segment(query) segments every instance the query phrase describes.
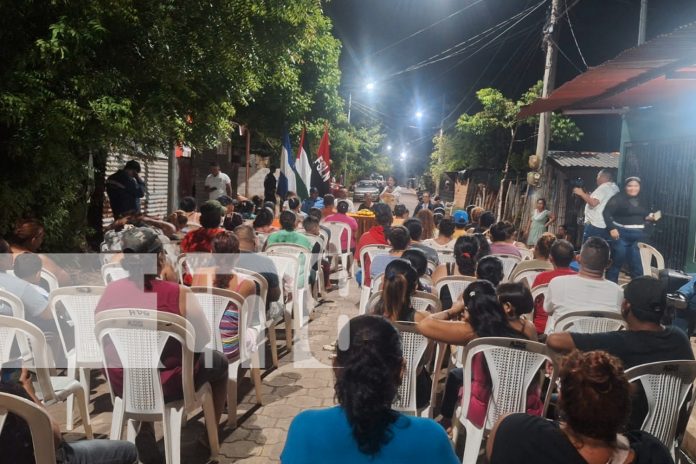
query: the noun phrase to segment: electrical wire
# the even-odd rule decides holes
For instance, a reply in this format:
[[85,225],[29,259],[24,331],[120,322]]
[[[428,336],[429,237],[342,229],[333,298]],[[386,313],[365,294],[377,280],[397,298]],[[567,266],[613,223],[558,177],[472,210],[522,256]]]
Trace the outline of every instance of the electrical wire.
[[568,23],[570,31],[578,52],[586,69],[590,68],[589,67],[584,57],[575,34],[573,26],[570,18],[570,14],[566,14],[566,19]]
[[[468,55],[466,59],[470,58],[494,43],[494,42],[516,26],[530,15],[547,1],[544,0],[527,9],[475,36],[429,58],[408,67],[403,70],[393,73],[388,77],[393,77],[401,74],[420,69],[426,66],[440,62],[462,54],[472,47],[512,22],[514,23],[509,26],[489,40],[487,40],[485,44]],[[446,52],[457,49],[457,50],[443,56]]]
[[475,0],[474,2],[458,10],[428,26],[417,31],[369,55],[368,57],[372,57],[379,54],[416,36],[464,12],[470,8],[484,1],[482,0]]

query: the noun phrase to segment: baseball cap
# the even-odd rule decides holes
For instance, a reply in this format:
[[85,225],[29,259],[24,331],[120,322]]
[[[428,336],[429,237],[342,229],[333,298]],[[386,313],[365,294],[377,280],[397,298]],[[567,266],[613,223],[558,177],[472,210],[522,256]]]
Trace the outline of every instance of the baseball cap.
[[456,210],[453,215],[453,222],[457,225],[465,225],[468,223],[469,219],[468,215],[466,211],[460,210]]
[[150,253],[159,252],[163,246],[158,234],[150,228],[146,227],[135,227],[125,231],[121,237],[122,249],[125,252],[140,253]]
[[661,281],[651,276],[640,276],[628,283],[624,289],[624,297],[630,304],[633,311],[637,310],[653,314],[662,314],[665,310],[666,289]]
[[208,214],[208,213],[216,210],[219,211],[221,216],[225,215],[226,209],[219,201],[215,200],[207,200],[200,208],[200,212],[203,214]]

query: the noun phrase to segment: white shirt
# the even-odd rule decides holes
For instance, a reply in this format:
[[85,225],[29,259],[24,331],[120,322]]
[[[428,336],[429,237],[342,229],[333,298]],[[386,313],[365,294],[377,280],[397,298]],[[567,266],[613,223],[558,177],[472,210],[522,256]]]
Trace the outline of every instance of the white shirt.
[[589,196],[598,200],[601,202],[597,206],[593,207],[587,203],[584,211],[585,217],[585,222],[599,228],[607,228],[603,216],[603,211],[609,199],[619,192],[618,186],[613,182],[605,182],[596,188]]
[[386,193],[390,193],[394,196],[395,202],[395,204],[399,204],[400,202],[401,191],[401,187],[397,186],[395,186],[393,191],[389,192],[389,186],[386,186],[381,193],[380,196]]
[[577,275],[558,276],[549,282],[544,304],[544,308],[549,316],[546,327],[545,333],[552,333],[556,320],[569,312],[579,310],[605,310],[620,313],[620,308],[623,298],[623,290],[616,283],[606,280],[599,280],[591,279]]
[[206,187],[212,187],[216,190],[209,191],[209,200],[215,200],[221,196],[227,194],[226,186],[231,185],[231,181],[228,175],[224,173],[220,172],[216,177],[210,174],[206,177],[205,184]]

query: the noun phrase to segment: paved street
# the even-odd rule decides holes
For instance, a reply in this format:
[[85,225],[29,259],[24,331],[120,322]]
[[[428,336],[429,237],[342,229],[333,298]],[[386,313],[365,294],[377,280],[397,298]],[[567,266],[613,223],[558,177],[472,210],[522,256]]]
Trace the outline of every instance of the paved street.
[[[278,369],[262,371],[263,389],[263,406],[255,405],[255,396],[248,373],[240,384],[238,415],[239,420],[237,429],[222,428],[220,436],[221,450],[220,463],[259,463],[278,462],[284,445],[288,428],[293,417],[304,409],[325,407],[334,405],[333,379],[331,368],[297,367],[293,362],[293,355],[285,350],[283,330],[279,330],[280,364]],[[328,301],[317,308],[314,319],[307,327],[311,352],[322,364],[330,365],[329,352],[322,350],[322,346],[331,343],[336,338],[339,315],[356,316],[359,293],[355,282],[351,279],[347,298],[339,297],[337,290],[328,295]],[[205,432],[202,413],[190,418],[183,432],[182,443],[182,462],[189,464],[200,464],[209,462],[207,450],[197,441]],[[101,376],[99,383],[92,393],[92,418],[95,435],[103,437],[108,436],[111,420],[111,405],[108,390]],[[57,405],[49,408],[54,418],[65,421],[65,406]],[[82,428],[77,426],[74,433],[65,435],[69,441],[83,439]],[[158,424],[157,429],[159,445],[162,451],[161,428]],[[270,363],[270,353],[266,356]]]

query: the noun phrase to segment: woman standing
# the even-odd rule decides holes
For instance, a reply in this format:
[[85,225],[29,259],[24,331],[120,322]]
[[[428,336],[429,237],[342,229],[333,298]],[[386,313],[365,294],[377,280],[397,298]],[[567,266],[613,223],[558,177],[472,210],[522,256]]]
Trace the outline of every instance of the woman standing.
[[397,186],[397,182],[395,176],[389,176],[387,179],[387,185],[380,194],[380,200],[388,205],[392,209],[394,209],[394,206],[400,203],[401,190],[399,186]]
[[527,245],[533,248],[543,233],[547,231],[548,227],[555,222],[556,218],[547,208],[546,199],[541,198],[536,201],[536,207],[531,216],[527,230]]
[[657,220],[640,196],[641,180],[637,177],[630,177],[625,180],[624,189],[609,200],[604,210],[603,214],[607,228],[612,239],[612,266],[607,272],[606,279],[617,282],[622,267],[626,262],[629,266],[631,279],[643,275],[640,253],[636,243],[644,240],[645,221],[653,221]]

